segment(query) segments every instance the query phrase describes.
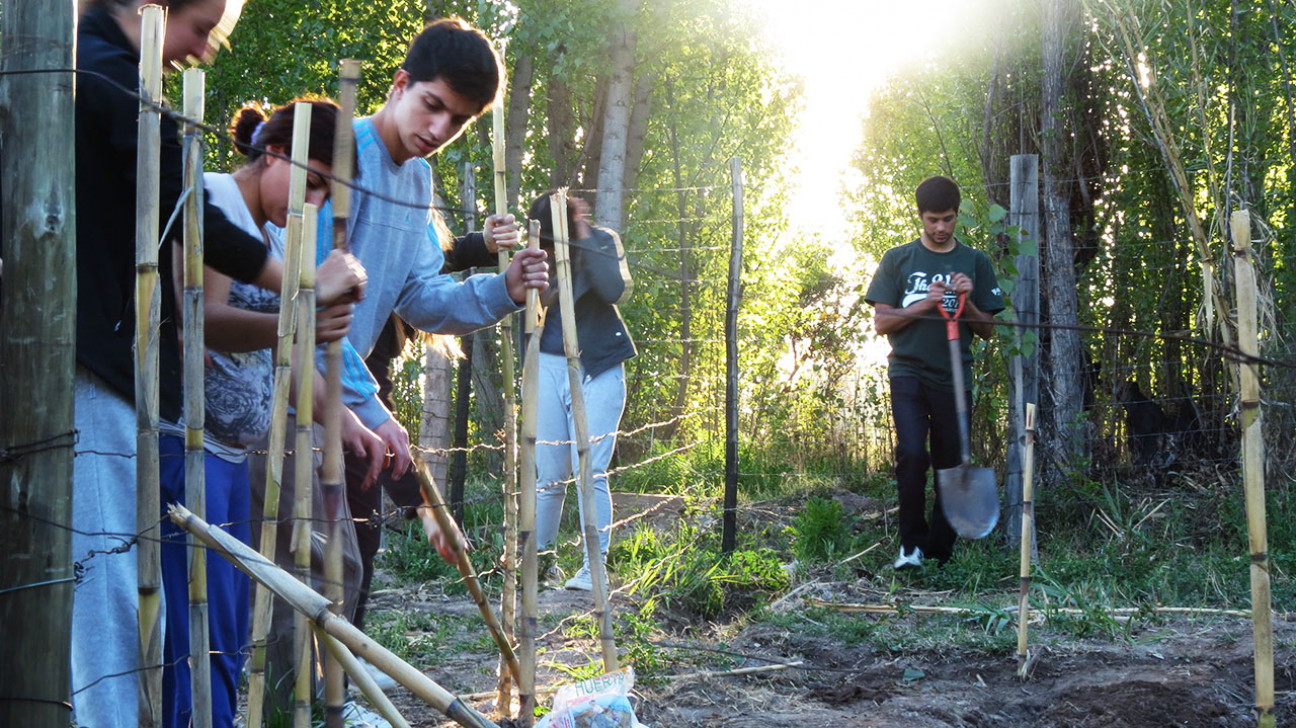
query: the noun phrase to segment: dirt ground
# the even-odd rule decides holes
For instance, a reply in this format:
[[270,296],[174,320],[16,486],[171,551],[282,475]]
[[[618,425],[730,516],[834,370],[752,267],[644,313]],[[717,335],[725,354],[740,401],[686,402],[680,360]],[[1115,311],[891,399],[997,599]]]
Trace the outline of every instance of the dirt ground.
[[[653,728],[838,728],[977,728],[1029,726],[1041,728],[1099,728],[1146,727],[1235,728],[1255,725],[1253,647],[1250,620],[1236,617],[1163,618],[1129,640],[1077,639],[1039,628],[1032,632],[1032,669],[1028,680],[1018,679],[1015,651],[989,652],[951,646],[901,654],[869,647],[846,647],[763,623],[729,631],[722,639],[704,624],[686,630],[669,644],[745,655],[736,668],[800,661],[799,667],[740,675],[708,675],[702,668],[678,668],[679,674],[638,689],[637,719]],[[557,665],[586,665],[599,653],[593,639],[568,639],[554,625],[567,618],[588,613],[592,606],[588,593],[549,590],[540,594],[542,633],[537,683],[541,690],[571,680]],[[458,696],[492,692],[498,655],[481,639],[481,652],[460,653],[424,670],[434,680]],[[478,614],[468,597],[448,597],[416,588],[386,587],[373,594],[373,608],[462,616]],[[1296,725],[1296,699],[1293,694],[1296,627],[1284,614],[1275,624],[1276,725]],[[816,583],[781,601],[777,609],[807,609],[809,598],[851,603],[877,601],[851,584]],[[413,727],[454,725],[400,688],[390,696]],[[887,618],[904,628],[914,620],[956,619],[947,615],[910,614]],[[641,513],[663,516],[663,503],[643,503]],[[490,715],[493,699],[473,700],[476,709]],[[851,618],[874,621],[878,616],[859,614]],[[548,705],[552,696],[540,694],[541,705]]]

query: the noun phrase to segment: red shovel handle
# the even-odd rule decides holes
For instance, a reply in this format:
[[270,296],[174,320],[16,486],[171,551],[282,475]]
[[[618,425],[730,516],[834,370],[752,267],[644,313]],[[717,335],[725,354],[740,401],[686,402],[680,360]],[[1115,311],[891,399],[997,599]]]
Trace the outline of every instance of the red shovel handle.
[[958,296],[958,304],[955,312],[951,315],[946,309],[942,302],[938,307],[941,314],[946,320],[947,338],[951,341],[959,339],[958,320],[965,305],[966,294],[959,293]]

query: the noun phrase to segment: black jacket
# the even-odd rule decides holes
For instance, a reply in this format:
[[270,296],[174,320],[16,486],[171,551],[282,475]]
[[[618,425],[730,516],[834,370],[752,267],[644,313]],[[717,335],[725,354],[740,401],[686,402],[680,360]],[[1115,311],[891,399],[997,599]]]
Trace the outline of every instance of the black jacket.
[[[570,246],[573,297],[581,364],[587,376],[594,377],[636,355],[636,351],[617,305],[630,297],[632,282],[619,236],[614,231],[592,226],[589,238],[572,242]],[[550,288],[542,297],[548,306],[540,347],[546,353],[563,354],[561,310],[558,305],[556,278],[551,276]],[[551,270],[556,277],[556,267],[551,259]]]
[[[134,329],[136,168],[139,104],[135,94],[139,85],[139,56],[107,8],[93,7],[79,18],[77,45],[77,89],[75,105],[78,288],[77,293],[77,360],[128,399],[134,396],[133,358]],[[248,282],[259,276],[268,252],[263,242],[244,233],[209,203],[204,208],[205,263],[238,280]],[[176,422],[181,414],[181,382],[172,269],[172,244],[159,247],[159,286],[161,302],[160,381],[161,417]],[[160,225],[165,225],[183,189],[182,151],[176,122],[163,115],[161,125]]]

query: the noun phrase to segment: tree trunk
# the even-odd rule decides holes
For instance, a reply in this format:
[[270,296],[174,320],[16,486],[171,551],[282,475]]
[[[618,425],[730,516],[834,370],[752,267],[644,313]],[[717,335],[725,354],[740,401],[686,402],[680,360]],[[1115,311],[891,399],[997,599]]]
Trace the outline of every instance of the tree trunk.
[[548,147],[553,163],[549,182],[552,189],[573,184],[573,168],[575,160],[575,150],[574,139],[575,121],[571,104],[571,90],[565,81],[555,76],[551,76],[547,88],[547,111]]
[[[500,349],[495,328],[486,328],[473,334],[474,342],[472,360],[473,384],[476,394],[477,419],[483,444],[502,445],[504,440],[500,437],[503,427],[502,377],[499,366]],[[487,471],[494,474],[502,468],[502,456],[499,449],[487,450]]]
[[[1078,322],[1074,250],[1067,184],[1060,176],[1071,170],[1069,135],[1061,120],[1071,118],[1064,111],[1063,89],[1067,87],[1064,77],[1071,65],[1067,42],[1077,28],[1078,12],[1074,0],[1044,0],[1042,17],[1042,52],[1044,69],[1041,106],[1042,182],[1045,290],[1049,315],[1046,323],[1056,327],[1076,326]],[[1083,345],[1077,329],[1050,328],[1043,359],[1049,377],[1040,383],[1043,405],[1040,470],[1046,484],[1059,473],[1066,473],[1080,463],[1086,449],[1081,426]]]
[[[623,171],[621,187],[628,192],[636,187],[639,168],[644,157],[649,120],[657,76],[656,70],[646,69],[636,79],[633,105],[630,118],[625,167]],[[623,203],[621,218],[617,230],[623,230],[627,222],[629,206]]]
[[[584,144],[577,165],[580,175],[578,186],[585,189],[597,188],[599,164],[601,160],[605,111],[610,83],[609,77],[605,75],[599,77],[596,82],[594,98],[591,105],[591,112],[587,118],[581,120]],[[588,202],[595,204],[597,200],[597,191],[587,193]]]
[[450,444],[451,373],[454,369],[454,359],[430,341],[425,347],[423,371],[424,381],[424,399],[418,444],[425,452],[424,458],[435,482],[441,487],[445,487],[449,459],[444,451]]
[[597,225],[613,228],[620,228],[624,204],[623,179],[625,175],[633,95],[636,37],[634,22],[639,0],[619,0],[618,6],[622,14],[620,32],[611,40],[609,61],[612,73],[609,83],[602,133],[602,147],[598,172],[598,196],[594,206],[594,220]]
[[519,54],[514,67],[507,101],[506,134],[505,144],[507,180],[507,201],[509,210],[517,210],[522,173],[522,160],[524,151],[525,135],[531,103],[531,93],[534,80],[533,59],[530,54]]
[[[1,88],[0,138],[5,143],[0,178],[4,180],[3,237],[7,267],[0,307],[0,451],[11,455],[0,459],[0,624],[4,624],[6,658],[0,661],[0,685],[6,695],[26,700],[0,700],[0,725],[52,728],[67,725],[71,681],[69,655],[74,568],[71,541],[73,452],[76,295],[74,148],[67,140],[74,134],[73,73],[8,76]],[[75,9],[67,4],[7,3],[3,15],[3,71],[72,68]]]

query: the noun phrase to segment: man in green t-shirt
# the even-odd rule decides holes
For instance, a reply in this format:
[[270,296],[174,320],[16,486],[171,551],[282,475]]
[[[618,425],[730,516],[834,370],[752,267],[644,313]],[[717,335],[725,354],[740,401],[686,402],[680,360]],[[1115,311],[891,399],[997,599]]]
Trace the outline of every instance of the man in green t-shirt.
[[[887,251],[868,289],[865,300],[875,307],[875,331],[888,337],[892,350],[888,358],[893,420],[896,428],[896,474],[899,496],[900,552],[893,565],[897,569],[922,566],[924,556],[943,562],[951,556],[956,535],[944,516],[936,489],[930,525],[925,515],[928,470],[954,467],[961,461],[956,404],[946,327],[937,306],[953,314],[962,295],[967,299],[960,317],[960,349],[965,382],[971,387],[972,334],[988,339],[993,333],[993,316],[1005,307],[989,256],[960,242],[953,236],[962,196],[956,183],[940,175],[924,180],[916,189],[916,203],[923,230],[921,238]],[[970,402],[970,391],[959,394]]]

